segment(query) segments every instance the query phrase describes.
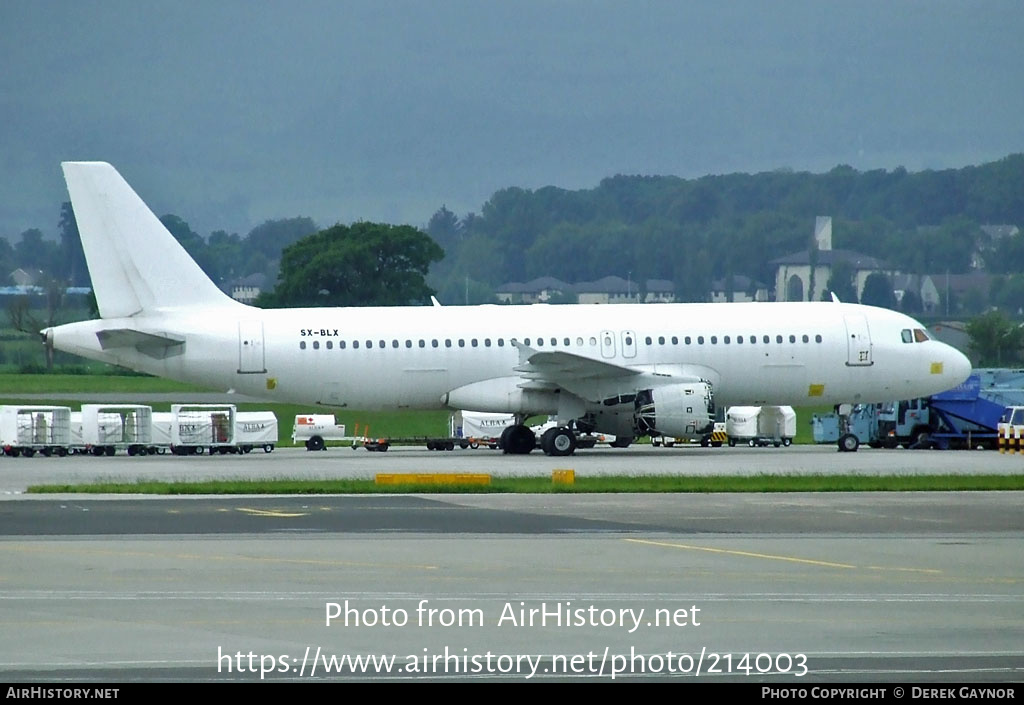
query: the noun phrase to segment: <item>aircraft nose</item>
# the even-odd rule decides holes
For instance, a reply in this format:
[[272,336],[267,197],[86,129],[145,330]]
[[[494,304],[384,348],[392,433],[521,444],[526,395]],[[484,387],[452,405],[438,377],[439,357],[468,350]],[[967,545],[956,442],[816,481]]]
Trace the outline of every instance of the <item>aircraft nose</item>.
[[954,348],[949,347],[946,364],[945,362],[947,373],[953,382],[953,386],[959,385],[967,379],[972,371],[972,365],[969,359],[962,353]]

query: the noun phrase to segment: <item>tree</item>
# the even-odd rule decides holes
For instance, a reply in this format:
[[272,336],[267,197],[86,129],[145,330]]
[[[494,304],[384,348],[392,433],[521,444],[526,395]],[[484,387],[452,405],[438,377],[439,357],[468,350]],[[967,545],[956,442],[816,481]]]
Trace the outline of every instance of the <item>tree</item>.
[[283,253],[277,285],[272,293],[260,297],[258,305],[277,307],[298,306],[346,306],[401,305],[425,301],[435,292],[426,285],[425,278],[431,263],[444,257],[441,248],[423,232],[407,225],[399,226],[365,222],[359,222],[349,226],[339,224],[306,237],[287,248]]
[[55,274],[66,280],[73,286],[87,286],[90,280],[82,244],[73,209],[69,201],[62,204],[59,225],[60,232],[61,270]]
[[428,223],[426,231],[432,239],[446,250],[458,244],[462,236],[460,225],[457,216],[443,205],[440,210],[436,211]]
[[42,232],[38,229],[34,228],[22,232],[19,241],[14,247],[14,257],[19,266],[26,269],[45,271],[51,273],[57,269],[55,265],[59,258],[59,251],[56,243],[44,239]]
[[885,274],[880,272],[875,272],[867,276],[861,298],[862,304],[882,307],[897,310],[897,304],[891,279]]
[[1022,358],[1021,353],[1024,346],[1024,328],[1014,322],[999,310],[993,310],[971,320],[965,328],[970,338],[970,350],[976,357],[979,366],[1000,366],[1020,363]]
[[830,294],[834,293],[842,302],[853,303],[857,302],[856,290],[853,281],[855,272],[851,263],[846,260],[840,260],[833,265],[822,298],[826,300],[831,300]]
[[282,251],[287,247],[319,230],[316,224],[310,217],[296,217],[283,219],[268,220],[252,229],[245,238],[246,249],[261,253],[269,260],[279,260]]

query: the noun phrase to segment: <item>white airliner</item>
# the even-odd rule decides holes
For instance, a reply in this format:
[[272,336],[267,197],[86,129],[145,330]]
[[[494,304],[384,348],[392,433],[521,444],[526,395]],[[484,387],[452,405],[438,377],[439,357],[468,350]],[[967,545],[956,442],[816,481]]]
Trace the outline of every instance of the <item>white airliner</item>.
[[[546,454],[567,455],[576,449],[574,430],[614,434],[625,443],[641,435],[689,436],[709,427],[715,405],[813,405],[875,402],[924,396],[954,387],[968,377],[971,364],[961,352],[930,338],[919,321],[890,310],[836,302],[784,303],[571,305],[260,309],[237,303],[217,288],[112,166],[101,162],[70,162],[62,164],[102,319],[51,327],[41,332],[47,344],[64,351],[151,374],[273,400],[352,408],[467,409],[515,414],[519,423],[504,430],[502,444],[507,453],[528,453],[536,446],[533,432],[523,423],[529,415],[556,415],[561,425],[545,433],[540,443]],[[841,449],[856,450],[856,437],[840,439]]]

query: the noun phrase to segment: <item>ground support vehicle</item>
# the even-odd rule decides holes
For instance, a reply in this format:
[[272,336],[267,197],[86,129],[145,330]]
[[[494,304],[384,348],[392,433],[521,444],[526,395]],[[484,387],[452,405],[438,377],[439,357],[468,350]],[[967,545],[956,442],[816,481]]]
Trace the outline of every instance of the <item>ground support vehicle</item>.
[[796,435],[796,414],[792,406],[765,406],[759,407],[736,406],[727,408],[725,426],[729,446],[732,447],[742,442],[752,447],[765,447],[770,445],[777,447],[790,445]]
[[313,451],[326,450],[328,441],[341,442],[350,445],[355,441],[363,439],[346,436],[346,428],[344,424],[337,424],[334,416],[330,414],[300,414],[295,417],[292,435],[292,442],[296,444],[303,442],[307,450]]
[[74,446],[85,454],[112,456],[119,450],[125,451],[131,456],[148,454],[153,444],[153,413],[151,407],[143,405],[121,404],[83,404],[77,417],[80,421],[81,446]]
[[261,448],[266,453],[272,452],[279,441],[278,419],[272,411],[256,411],[246,412],[238,411],[235,416],[235,442],[239,452],[248,453],[255,448]]
[[728,436],[726,430],[726,424],[723,422],[715,422],[712,431],[695,437],[673,437],[657,435],[651,437],[651,445],[655,447],[660,447],[671,448],[677,445],[691,444],[696,443],[703,447],[721,447],[724,443],[728,442]]
[[224,454],[237,452],[235,440],[235,424],[236,406],[231,404],[173,404],[171,411],[172,416],[171,431],[171,452],[177,455],[188,455],[201,454],[207,449],[211,455],[217,453]]
[[839,412],[812,417],[814,442],[825,443],[842,440],[841,449],[854,450],[862,443],[875,447],[926,449],[975,448],[996,448],[999,443],[999,422],[1008,407],[1024,406],[1024,371],[1008,369],[979,369],[972,373],[964,383],[952,389],[929,397],[850,407],[845,417]]
[[61,406],[30,406],[4,405],[0,408],[0,447],[5,455],[13,457],[21,456],[30,457],[37,452],[45,456],[55,455],[62,456],[66,455],[71,444],[70,425],[70,408]]

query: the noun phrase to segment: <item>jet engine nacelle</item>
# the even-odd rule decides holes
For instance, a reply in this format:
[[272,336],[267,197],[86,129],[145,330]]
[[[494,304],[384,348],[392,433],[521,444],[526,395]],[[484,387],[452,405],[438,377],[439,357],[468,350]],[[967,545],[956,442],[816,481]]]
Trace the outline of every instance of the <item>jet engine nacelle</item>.
[[520,386],[523,381],[518,377],[505,377],[485,380],[454,389],[441,397],[442,403],[449,408],[458,409],[470,409],[478,411],[531,415],[540,414],[554,414],[558,412],[559,404],[558,395],[548,390],[524,389]]
[[705,382],[666,385],[639,391],[635,398],[634,428],[637,436],[648,435],[660,435],[676,437],[701,434],[712,430],[714,409],[713,396],[711,385]]

